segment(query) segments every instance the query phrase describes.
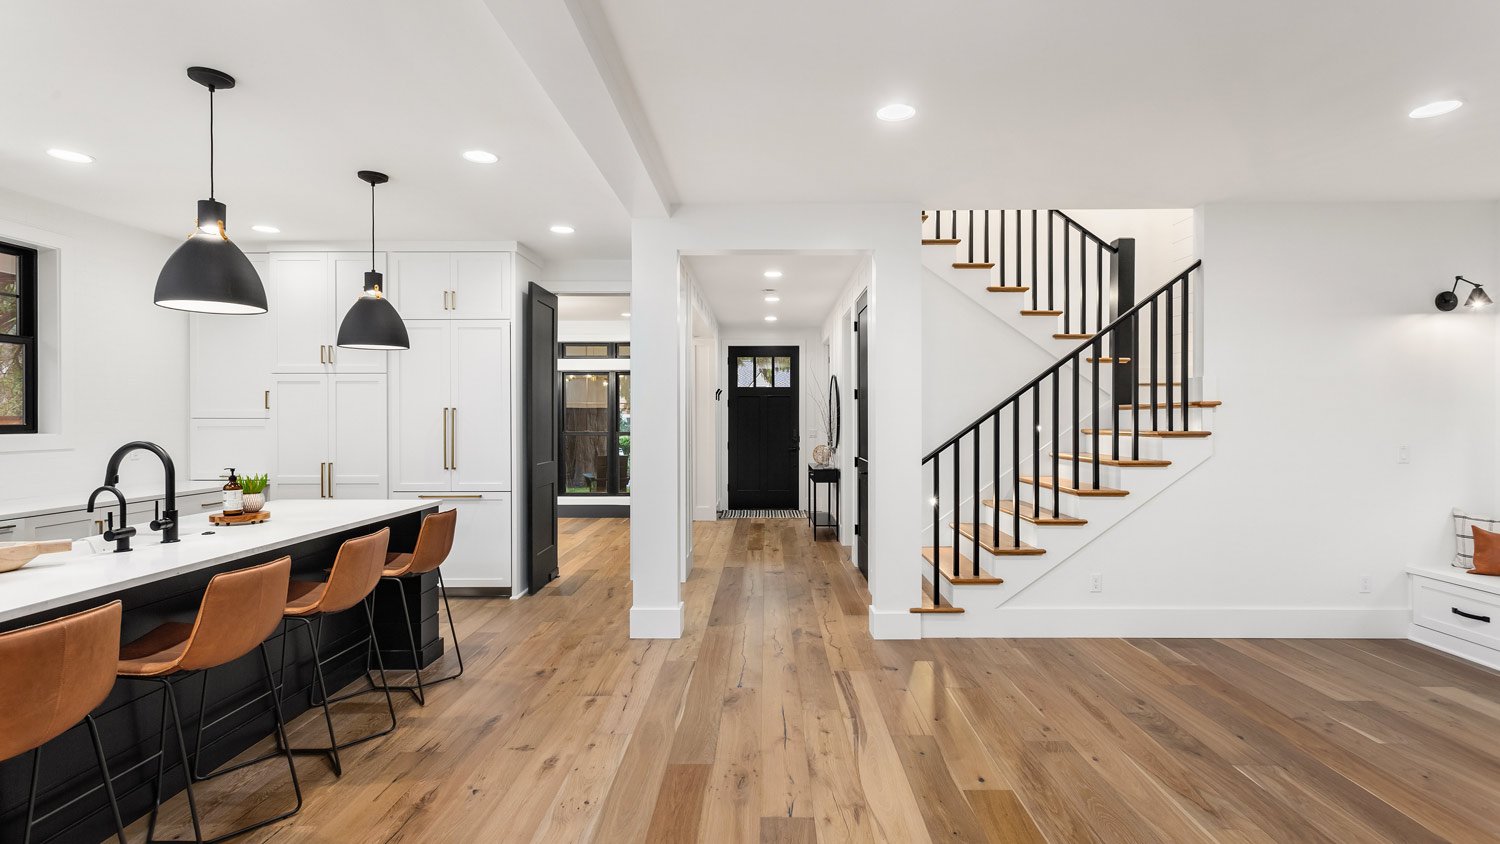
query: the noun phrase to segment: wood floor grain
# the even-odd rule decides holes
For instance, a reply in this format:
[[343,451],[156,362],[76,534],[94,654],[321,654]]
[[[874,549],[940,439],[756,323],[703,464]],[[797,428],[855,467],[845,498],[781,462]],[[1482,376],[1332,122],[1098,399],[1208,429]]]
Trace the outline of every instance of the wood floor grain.
[[[802,520],[740,520],[695,524],[696,564],[684,589],[688,630],[678,641],[629,640],[628,521],[566,520],[562,527],[562,577],[535,596],[519,600],[455,599],[454,608],[468,668],[463,679],[432,689],[426,708],[400,697],[398,732],[345,752],[342,779],[314,757],[298,758],[307,803],[299,816],[247,840],[286,842],[925,842],[1326,842],[1500,841],[1500,675],[1405,641],[1275,640],[942,640],[880,643],[869,638],[865,584],[832,542],[814,543]],[[199,788],[210,832],[275,811],[287,797],[284,769],[268,764],[224,777]],[[343,705],[339,722],[355,729],[384,710],[374,697]],[[170,803],[162,835],[186,834],[185,800]],[[321,722],[308,712],[294,724],[294,737],[314,741]]]

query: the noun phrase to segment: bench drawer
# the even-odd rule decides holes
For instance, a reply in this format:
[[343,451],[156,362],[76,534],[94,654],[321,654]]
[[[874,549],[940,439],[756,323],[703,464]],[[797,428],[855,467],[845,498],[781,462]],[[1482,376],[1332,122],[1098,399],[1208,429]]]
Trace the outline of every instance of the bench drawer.
[[1483,646],[1500,650],[1500,596],[1489,592],[1422,578],[1413,578],[1413,622],[1419,626],[1445,633]]

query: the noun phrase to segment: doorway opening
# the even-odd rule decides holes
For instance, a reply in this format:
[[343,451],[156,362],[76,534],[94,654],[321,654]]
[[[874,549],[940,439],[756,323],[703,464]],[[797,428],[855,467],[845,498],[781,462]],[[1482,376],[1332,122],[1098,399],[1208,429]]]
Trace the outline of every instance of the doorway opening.
[[728,505],[730,510],[795,510],[799,508],[799,367],[797,346],[729,346],[728,353]]

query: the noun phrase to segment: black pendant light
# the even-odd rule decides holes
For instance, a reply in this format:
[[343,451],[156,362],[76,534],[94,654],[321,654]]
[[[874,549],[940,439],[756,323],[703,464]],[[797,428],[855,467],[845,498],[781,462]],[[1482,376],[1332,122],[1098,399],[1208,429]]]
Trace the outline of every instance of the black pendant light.
[[356,176],[371,185],[371,270],[365,273],[364,289],[344,317],[337,335],[337,345],[343,348],[373,350],[405,350],[410,348],[407,330],[399,314],[384,295],[382,274],[375,270],[375,186],[388,182],[388,175],[374,171],[360,170]]
[[201,67],[189,67],[188,77],[209,90],[210,173],[210,198],[198,202],[197,228],[169,258],[159,274],[154,295],[155,305],[170,309],[217,314],[259,314],[268,311],[266,294],[261,279],[244,253],[228,238],[225,228],[226,206],[214,198],[214,162],[213,107],[215,90],[235,87],[234,78],[220,71]]

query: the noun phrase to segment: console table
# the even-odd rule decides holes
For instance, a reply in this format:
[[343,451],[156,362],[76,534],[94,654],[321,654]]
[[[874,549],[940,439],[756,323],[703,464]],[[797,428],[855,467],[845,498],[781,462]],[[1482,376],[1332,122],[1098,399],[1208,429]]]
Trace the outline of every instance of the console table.
[[[809,520],[815,540],[820,528],[833,529],[835,540],[839,539],[840,529],[838,518],[841,501],[840,483],[841,473],[838,467],[820,467],[808,465],[808,484]],[[832,506],[828,511],[820,512],[818,508],[818,486],[832,487],[824,491],[824,505],[828,504],[831,498]]]

